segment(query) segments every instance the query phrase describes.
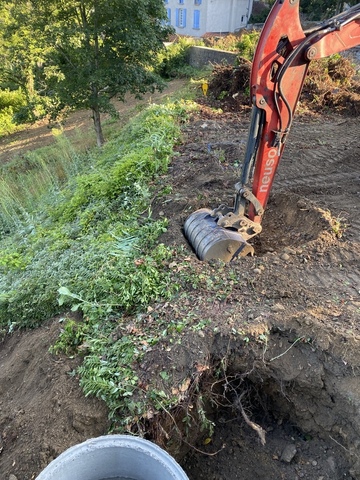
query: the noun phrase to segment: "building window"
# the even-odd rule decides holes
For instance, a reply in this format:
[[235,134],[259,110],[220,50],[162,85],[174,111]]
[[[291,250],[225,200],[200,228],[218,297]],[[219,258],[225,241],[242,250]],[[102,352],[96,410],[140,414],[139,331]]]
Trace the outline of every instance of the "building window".
[[184,4],[184,0],[179,0],[179,4]]
[[194,10],[193,19],[193,28],[196,29],[200,29],[200,11],[198,10]]
[[167,8],[167,12],[168,22],[169,26],[171,23],[171,8]]
[[201,5],[202,1],[203,0],[194,0],[194,4],[197,5]]
[[182,28],[186,27],[186,8],[177,8],[175,12],[175,17],[176,15],[175,22],[175,26],[178,27]]
[[186,9],[180,8],[178,9],[176,9],[176,16],[175,23],[176,27],[178,27],[182,28],[186,27]]

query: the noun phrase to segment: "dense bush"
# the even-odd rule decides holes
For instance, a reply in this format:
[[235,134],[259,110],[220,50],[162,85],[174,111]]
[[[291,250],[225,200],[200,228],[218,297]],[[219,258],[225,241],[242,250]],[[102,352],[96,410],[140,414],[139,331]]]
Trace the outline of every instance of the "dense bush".
[[17,129],[16,115],[26,104],[26,100],[25,96],[20,89],[18,90],[11,90],[8,89],[4,90],[0,90],[0,136],[12,133]]
[[237,44],[237,48],[240,56],[252,61],[258,41],[260,36],[260,32],[255,30],[245,32],[241,35],[240,39]]
[[155,68],[156,72],[164,78],[168,79],[178,77],[189,77],[193,75],[194,69],[188,65],[188,50],[193,45],[199,44],[199,41],[195,41],[194,39],[185,37],[178,37],[173,43],[169,44],[163,52],[158,55],[157,64]]

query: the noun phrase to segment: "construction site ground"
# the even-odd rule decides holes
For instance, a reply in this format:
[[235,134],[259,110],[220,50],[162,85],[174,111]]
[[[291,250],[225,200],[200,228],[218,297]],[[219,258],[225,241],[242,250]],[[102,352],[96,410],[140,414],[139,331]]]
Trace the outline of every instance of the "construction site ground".
[[[171,193],[153,201],[153,214],[169,218],[169,229],[160,240],[169,245],[183,245],[187,252],[186,260],[215,283],[218,269],[227,270],[234,288],[225,296],[205,284],[192,293],[188,304],[181,298],[154,307],[171,320],[178,312],[193,311],[205,320],[204,325],[197,333],[183,331],[174,345],[156,345],[143,366],[150,376],[172,365],[179,378],[199,379],[199,387],[206,397],[207,415],[214,424],[214,432],[201,431],[199,419],[189,426],[194,430],[187,443],[169,444],[161,436],[161,443],[180,463],[190,479],[225,480],[323,480],[360,479],[360,269],[360,123],[358,117],[327,110],[313,114],[300,111],[294,122],[278,172],[263,222],[263,232],[253,242],[256,254],[225,265],[215,261],[204,267],[185,240],[182,229],[184,221],[191,212],[202,207],[214,208],[223,203],[231,203],[245,148],[250,115],[250,109],[215,104],[203,96],[200,109],[183,128],[183,137],[163,182],[171,187]],[[56,317],[34,331],[16,332],[3,340],[0,351],[0,478],[6,480],[33,480],[47,464],[70,446],[109,431],[107,409],[100,400],[83,396],[73,371],[82,359],[51,355],[48,348],[54,343],[61,327]],[[2,141],[1,158],[16,144]],[[42,131],[38,128],[35,139],[39,145]],[[172,268],[182,268],[175,257]],[[21,134],[17,133],[13,140],[21,141]],[[153,424],[148,432],[157,431]]]

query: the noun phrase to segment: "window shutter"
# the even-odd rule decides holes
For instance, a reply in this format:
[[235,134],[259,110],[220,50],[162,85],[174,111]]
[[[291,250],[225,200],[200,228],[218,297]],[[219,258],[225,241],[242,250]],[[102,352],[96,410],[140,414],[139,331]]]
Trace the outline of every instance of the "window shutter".
[[178,27],[179,27],[179,10],[180,9],[176,8],[175,13],[175,26]]
[[193,24],[193,28],[195,29],[199,29],[200,27],[200,11],[198,10],[194,10]]
[[186,27],[186,19],[187,9],[183,9],[183,25],[181,26]]

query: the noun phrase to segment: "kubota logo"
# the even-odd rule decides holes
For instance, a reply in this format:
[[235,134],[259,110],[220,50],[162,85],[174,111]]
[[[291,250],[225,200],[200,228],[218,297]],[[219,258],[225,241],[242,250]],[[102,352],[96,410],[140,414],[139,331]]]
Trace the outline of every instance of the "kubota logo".
[[259,192],[261,193],[265,193],[268,191],[273,175],[276,162],[275,158],[278,156],[278,150],[277,148],[273,148],[268,151],[267,158],[265,163],[265,167],[262,178],[260,183],[260,187]]

